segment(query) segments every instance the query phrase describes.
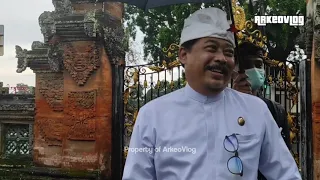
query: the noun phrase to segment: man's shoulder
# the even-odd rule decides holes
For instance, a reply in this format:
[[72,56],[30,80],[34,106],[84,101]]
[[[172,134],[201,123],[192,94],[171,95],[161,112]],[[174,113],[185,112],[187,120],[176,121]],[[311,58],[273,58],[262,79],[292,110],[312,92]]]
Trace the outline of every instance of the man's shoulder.
[[285,120],[286,122],[286,113],[287,113],[283,105],[275,101],[273,101],[269,99],[262,97],[261,98],[267,105],[274,118],[278,125],[278,126],[282,126],[284,122]]
[[277,110],[283,112],[281,111],[285,111],[285,109],[283,105],[275,101],[268,99],[264,97],[259,97],[269,106],[267,107],[273,106],[273,108],[275,108]]
[[262,99],[250,94],[243,93],[238,91],[231,88],[226,88],[227,95],[239,101],[241,101],[239,102],[244,104],[242,105],[248,105],[253,106],[251,105],[265,106],[265,104],[263,100]]
[[243,111],[246,112],[248,112],[255,115],[261,115],[266,113],[269,112],[269,109],[267,105],[263,100],[256,96],[249,94],[243,93],[233,89],[229,88],[226,89],[227,98],[229,102],[229,103],[234,104]]

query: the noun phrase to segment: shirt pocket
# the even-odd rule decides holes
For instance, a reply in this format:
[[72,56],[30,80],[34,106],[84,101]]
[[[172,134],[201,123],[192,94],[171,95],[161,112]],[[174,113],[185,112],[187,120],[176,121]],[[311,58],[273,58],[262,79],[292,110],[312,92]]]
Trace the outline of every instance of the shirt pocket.
[[254,170],[258,171],[259,160],[260,156],[260,150],[261,148],[259,136],[255,134],[247,134],[245,135],[237,135],[238,142],[239,144],[238,151],[238,155],[241,160],[243,164],[243,169],[244,173],[249,173],[247,172],[253,173]]
[[245,135],[239,134],[238,136],[237,134],[237,138],[240,146],[240,144],[244,144],[248,142],[252,142],[258,138],[256,134],[249,134]]
[[[256,134],[246,133],[245,135],[242,131],[241,135],[240,133],[235,133],[238,135],[236,135],[238,142],[238,150],[237,148],[238,155],[242,162],[244,176],[235,175],[230,172],[228,166],[228,162],[231,158],[235,156],[237,154],[234,152],[228,152],[224,147],[223,152],[223,156],[217,155],[216,154],[216,158],[220,160],[219,163],[220,161],[221,166],[218,167],[216,174],[217,174],[216,179],[221,180],[249,180],[254,179],[251,177],[257,177],[260,152],[259,141],[259,136]],[[221,137],[221,140],[226,138]]]
[[[238,142],[239,146],[238,147],[238,151],[240,155],[246,154],[252,154],[252,156],[259,156],[260,152],[260,148],[259,141],[260,143],[258,136],[255,134],[245,134],[247,135],[239,134],[241,135],[237,135]],[[249,155],[247,156],[250,157]]]

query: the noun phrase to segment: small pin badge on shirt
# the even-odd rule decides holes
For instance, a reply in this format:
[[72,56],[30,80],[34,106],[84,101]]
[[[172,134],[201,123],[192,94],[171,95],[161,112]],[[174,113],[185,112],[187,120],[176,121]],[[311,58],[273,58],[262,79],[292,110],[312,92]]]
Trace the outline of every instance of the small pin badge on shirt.
[[238,119],[238,123],[241,127],[242,126],[246,123],[245,122],[244,118],[240,117]]

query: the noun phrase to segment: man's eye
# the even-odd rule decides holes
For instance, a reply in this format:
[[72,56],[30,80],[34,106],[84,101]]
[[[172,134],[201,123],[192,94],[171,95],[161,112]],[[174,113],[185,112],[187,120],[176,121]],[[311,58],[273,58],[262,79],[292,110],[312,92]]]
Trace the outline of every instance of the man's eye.
[[215,46],[210,46],[206,48],[211,51],[216,51],[217,49],[217,47]]
[[226,50],[225,52],[225,56],[226,55],[231,57],[232,56],[234,56],[234,51],[230,50]]

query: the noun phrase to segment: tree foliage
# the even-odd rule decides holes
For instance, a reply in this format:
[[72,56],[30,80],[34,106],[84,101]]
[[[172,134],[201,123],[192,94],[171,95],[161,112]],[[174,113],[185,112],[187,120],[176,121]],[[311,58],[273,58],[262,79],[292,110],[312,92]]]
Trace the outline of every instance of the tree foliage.
[[145,58],[150,55],[152,59],[157,60],[162,54],[162,48],[169,47],[170,44],[179,42],[181,32],[184,23],[184,19],[194,12],[202,7],[208,7],[213,5],[211,4],[185,4],[181,5],[168,6],[154,9],[152,9],[146,12],[142,10],[132,6],[126,5],[125,12],[125,19],[127,22],[128,28],[130,32],[130,36],[135,39],[136,31],[136,26],[145,34],[144,41],[143,39],[144,47],[144,54]]
[[[298,43],[301,48],[306,47],[302,40],[301,43],[297,42],[297,38],[301,36],[304,31],[296,27],[291,26],[288,24],[268,24],[265,29],[268,39],[276,43],[276,48],[269,47],[271,56],[276,59],[285,60],[289,53],[294,49],[294,45]],[[306,14],[306,2],[303,0],[286,0],[282,1],[274,0],[269,0],[265,7],[265,11],[267,15],[296,15],[300,10],[299,14],[304,15]]]
[[[184,23],[184,19],[197,10],[201,8],[215,6],[223,9],[228,13],[229,11],[226,0],[220,0],[213,4],[187,4],[168,6],[152,9],[146,12],[133,6],[127,5],[125,7],[125,20],[127,23],[130,37],[135,38],[137,27],[146,35],[143,40],[144,46],[144,58],[151,56],[152,61],[158,61],[162,54],[162,48],[169,47],[170,44],[175,43],[179,43],[180,34]],[[300,10],[301,15],[305,15],[306,9],[306,5],[305,0],[271,0],[259,1],[260,3],[252,3],[251,0],[247,4],[245,0],[239,0],[240,5],[244,7],[248,19],[252,19],[254,15],[264,14],[269,15],[296,15],[296,11]],[[282,25],[276,24],[269,24],[264,30],[269,40],[277,45],[275,48],[270,46],[270,54],[277,58],[283,59],[288,53],[283,52],[290,52],[295,43],[295,40],[300,33],[299,29],[286,24]],[[304,46],[301,43],[300,46]]]

